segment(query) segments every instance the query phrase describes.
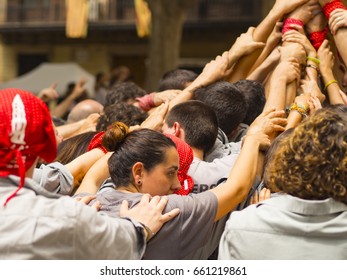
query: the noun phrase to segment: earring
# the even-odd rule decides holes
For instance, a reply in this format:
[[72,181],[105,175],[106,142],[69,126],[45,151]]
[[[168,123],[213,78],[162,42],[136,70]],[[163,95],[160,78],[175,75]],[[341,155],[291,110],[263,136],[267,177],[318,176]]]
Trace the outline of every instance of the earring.
[[141,180],[139,180],[137,181],[138,185],[141,185]]

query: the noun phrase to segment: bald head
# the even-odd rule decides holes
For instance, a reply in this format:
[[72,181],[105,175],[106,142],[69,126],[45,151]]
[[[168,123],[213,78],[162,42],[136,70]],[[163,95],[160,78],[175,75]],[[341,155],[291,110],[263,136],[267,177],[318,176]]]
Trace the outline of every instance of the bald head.
[[87,118],[90,114],[95,113],[101,113],[103,110],[103,106],[98,102],[94,100],[90,99],[86,99],[76,104],[70,112],[68,116],[67,121],[69,123],[77,122],[78,121]]

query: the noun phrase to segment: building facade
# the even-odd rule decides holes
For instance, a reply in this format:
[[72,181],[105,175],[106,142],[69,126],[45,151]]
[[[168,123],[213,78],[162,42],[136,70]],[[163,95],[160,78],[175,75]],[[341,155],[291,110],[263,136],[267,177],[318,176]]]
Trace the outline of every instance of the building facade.
[[[0,66],[0,82],[13,79],[28,72],[43,62],[75,62],[93,74],[101,71],[108,72],[115,67],[122,65],[128,66],[133,74],[135,82],[143,87],[145,76],[148,39],[138,38],[136,31],[136,16],[134,6],[134,0],[89,0],[88,35],[82,39],[75,39],[67,38],[65,34],[66,14],[65,0],[0,0],[0,57],[2,62]],[[197,0],[195,5],[188,12],[184,27],[181,46],[180,67],[198,70],[207,62],[230,47],[236,37],[250,26],[256,26],[262,18],[267,7],[261,2],[268,3],[272,1],[246,0]]]

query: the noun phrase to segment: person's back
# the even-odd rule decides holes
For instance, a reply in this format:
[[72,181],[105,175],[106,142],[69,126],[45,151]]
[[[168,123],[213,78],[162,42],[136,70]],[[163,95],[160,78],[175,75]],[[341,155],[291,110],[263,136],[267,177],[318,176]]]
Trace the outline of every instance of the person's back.
[[[49,163],[55,159],[57,147],[54,128],[46,104],[31,93],[20,89],[8,89],[0,91],[2,99],[0,106],[0,133],[0,232],[2,237],[0,241],[0,259],[140,259],[143,253],[145,245],[144,240],[146,235],[144,231],[145,226],[131,220],[132,214],[127,212],[128,219],[112,219],[99,214],[93,209],[67,196],[62,196],[47,191],[41,187],[32,179],[35,166],[39,157]],[[85,203],[92,199],[87,197]]]
[[346,166],[347,152],[346,136],[347,132],[347,107],[343,105],[327,107],[319,110],[299,125],[272,151],[265,167],[264,178],[265,185],[272,190],[280,193],[276,196],[249,207],[239,212],[232,213],[228,222],[220,244],[219,259],[347,259],[347,253],[347,170]]
[[[137,238],[137,234],[130,222],[125,220],[116,221],[109,219],[105,224],[105,218],[95,214],[95,209],[77,202],[66,196],[61,196],[49,192],[41,188],[30,179],[26,179],[25,184],[18,195],[13,198],[1,211],[0,218],[0,233],[4,237],[0,239],[0,259],[130,259],[141,259],[141,254],[135,246],[129,246]],[[6,179],[0,177],[0,203],[3,204],[3,200],[16,190],[19,183],[19,178],[15,176],[10,176]],[[116,248],[113,244],[116,239],[123,240]],[[105,249],[114,246],[113,250]],[[94,242],[96,237],[99,242]]]

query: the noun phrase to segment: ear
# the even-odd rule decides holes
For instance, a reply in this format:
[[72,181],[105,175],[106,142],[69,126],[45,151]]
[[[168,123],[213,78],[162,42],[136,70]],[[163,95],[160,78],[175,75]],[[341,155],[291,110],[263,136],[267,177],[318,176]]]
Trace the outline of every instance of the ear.
[[142,162],[137,162],[133,165],[132,169],[132,173],[134,180],[135,185],[137,185],[137,182],[141,180],[143,176],[144,170],[144,166]]
[[172,129],[173,127],[173,135],[179,138],[180,138],[181,132],[181,127],[179,123],[178,122],[174,122]]

